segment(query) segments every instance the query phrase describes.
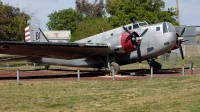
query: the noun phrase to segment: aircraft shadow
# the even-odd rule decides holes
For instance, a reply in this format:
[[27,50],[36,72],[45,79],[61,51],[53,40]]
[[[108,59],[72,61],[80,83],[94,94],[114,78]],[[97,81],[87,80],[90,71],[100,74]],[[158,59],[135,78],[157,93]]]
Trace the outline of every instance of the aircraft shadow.
[[[149,69],[133,69],[131,70],[121,70],[121,72],[119,73],[126,75],[141,76],[145,76],[147,74],[151,74],[151,70]],[[176,74],[181,72],[181,70],[179,69],[163,69],[161,70],[153,70],[153,74]]]

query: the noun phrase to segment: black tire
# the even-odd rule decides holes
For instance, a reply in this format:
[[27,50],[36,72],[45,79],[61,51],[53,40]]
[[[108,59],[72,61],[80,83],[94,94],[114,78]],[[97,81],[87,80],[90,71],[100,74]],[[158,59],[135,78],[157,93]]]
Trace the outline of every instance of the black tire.
[[114,68],[114,73],[115,75],[119,74],[120,69],[119,65],[115,62],[111,62],[111,69]]

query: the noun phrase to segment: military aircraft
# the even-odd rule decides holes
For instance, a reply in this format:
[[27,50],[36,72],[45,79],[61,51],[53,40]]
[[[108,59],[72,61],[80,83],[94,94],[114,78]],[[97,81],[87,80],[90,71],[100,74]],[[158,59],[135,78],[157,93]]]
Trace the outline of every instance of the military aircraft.
[[150,25],[145,21],[141,21],[126,25],[89,37],[76,41],[72,43],[61,43],[49,42],[43,33],[40,28],[35,25],[29,25],[25,30],[25,42],[7,41],[0,41],[0,54],[6,54],[26,56],[27,60],[30,62],[42,63],[60,65],[70,66],[77,67],[84,67],[105,68],[110,72],[113,66],[116,75],[120,70],[120,65],[124,65],[137,62],[141,63],[144,60],[148,60],[150,66],[152,66],[156,69],[161,69],[161,64],[155,61],[154,58],[175,49],[180,48],[181,55],[184,60],[181,44],[183,42],[183,38],[180,36],[184,33],[185,27],[181,34],[181,35],[177,34],[174,27],[171,23],[167,22],[163,22],[155,24]]

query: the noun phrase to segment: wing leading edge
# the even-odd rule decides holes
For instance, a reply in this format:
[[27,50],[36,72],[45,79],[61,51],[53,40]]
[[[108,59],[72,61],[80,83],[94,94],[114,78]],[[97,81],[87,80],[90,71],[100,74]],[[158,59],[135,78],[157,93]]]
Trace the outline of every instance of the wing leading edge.
[[103,43],[58,43],[40,42],[15,42],[13,41],[9,42],[1,41],[0,44],[0,54],[6,54],[17,55],[35,57],[45,57],[49,58],[68,59],[73,59],[87,57],[97,55],[103,52],[109,52],[109,47],[107,44]]

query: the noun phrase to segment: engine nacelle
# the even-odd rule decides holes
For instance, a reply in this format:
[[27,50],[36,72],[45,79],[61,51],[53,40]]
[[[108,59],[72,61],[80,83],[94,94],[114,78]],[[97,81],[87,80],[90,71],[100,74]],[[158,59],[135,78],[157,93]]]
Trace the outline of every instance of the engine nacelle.
[[[123,50],[127,53],[128,53],[132,52],[136,50],[136,47],[133,45],[132,41],[132,37],[130,36],[131,35],[126,32],[123,32],[121,38],[121,45]],[[133,31],[130,31],[130,33],[133,33]]]
[[[172,49],[170,50],[174,50],[179,48],[178,44],[177,43],[176,41],[176,43]],[[178,37],[180,36],[177,32],[176,34],[177,38],[178,41]]]

